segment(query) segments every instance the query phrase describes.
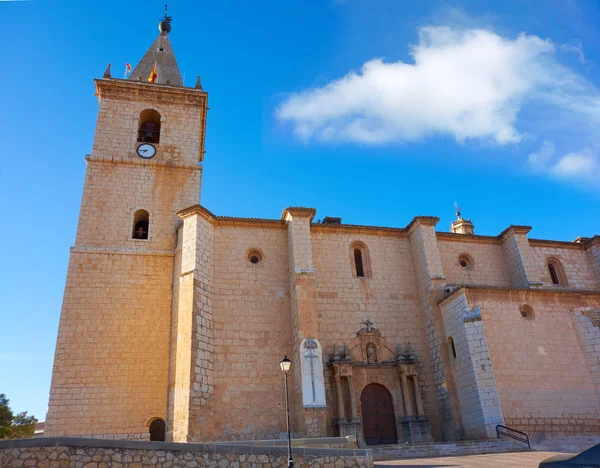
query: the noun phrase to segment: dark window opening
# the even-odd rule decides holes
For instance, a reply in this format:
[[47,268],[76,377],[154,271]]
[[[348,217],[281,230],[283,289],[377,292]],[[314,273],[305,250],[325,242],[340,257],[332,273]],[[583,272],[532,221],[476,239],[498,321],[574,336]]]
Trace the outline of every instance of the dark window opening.
[[355,249],[354,252],[354,256],[356,271],[356,276],[359,277],[364,277],[364,270],[362,257],[362,253],[360,249]]
[[135,239],[147,240],[149,232],[149,213],[144,210],[139,210],[134,214],[134,218],[132,234],[132,238]]
[[259,260],[258,256],[254,255],[253,254],[250,258],[250,262],[253,264],[255,264],[259,262]]
[[453,357],[456,358],[457,356],[454,342],[452,337],[449,337],[448,340],[451,347]]
[[150,109],[140,112],[140,123],[138,131],[138,142],[142,142],[159,143],[161,126],[161,116],[157,111]]
[[556,285],[560,284],[560,283],[556,270],[555,266],[551,263],[548,266],[549,272],[551,277],[552,283]]
[[161,419],[155,419],[150,425],[149,432],[150,430],[150,441],[165,441],[165,436],[166,428],[165,421]]

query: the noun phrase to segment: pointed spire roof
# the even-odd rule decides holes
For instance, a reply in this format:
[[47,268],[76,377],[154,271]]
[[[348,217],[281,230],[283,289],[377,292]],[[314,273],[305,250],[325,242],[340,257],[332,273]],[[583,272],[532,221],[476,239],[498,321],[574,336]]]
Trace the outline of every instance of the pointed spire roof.
[[168,35],[171,29],[170,22],[171,17],[167,17],[165,11],[165,19],[158,25],[161,32],[129,76],[128,79],[134,81],[142,81],[147,82],[151,74],[156,63],[157,75],[155,83],[177,86],[184,86],[183,81],[179,69]]

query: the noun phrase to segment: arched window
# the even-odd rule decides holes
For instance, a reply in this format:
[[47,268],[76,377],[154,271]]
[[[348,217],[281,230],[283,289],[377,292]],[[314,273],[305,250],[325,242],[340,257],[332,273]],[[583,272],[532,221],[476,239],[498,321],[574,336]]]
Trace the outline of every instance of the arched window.
[[367,248],[363,243],[358,241],[354,242],[350,245],[350,251],[351,263],[353,272],[353,276],[357,278],[369,278],[371,275],[370,260]]
[[356,248],[354,250],[354,257],[356,272],[356,276],[359,277],[364,277],[364,268],[363,264],[362,253],[360,249]]
[[551,258],[548,261],[547,265],[551,280],[553,285],[567,285],[566,277],[561,263],[557,259]]
[[165,420],[158,418],[153,420],[150,424],[149,428],[150,436],[150,441],[165,441],[165,437],[166,427]]
[[148,239],[149,229],[149,213],[145,210],[139,210],[135,212],[134,216],[132,234],[132,239],[141,239],[143,240]]
[[160,113],[152,109],[146,109],[140,113],[138,133],[138,142],[142,142],[159,143],[161,126],[161,117]]

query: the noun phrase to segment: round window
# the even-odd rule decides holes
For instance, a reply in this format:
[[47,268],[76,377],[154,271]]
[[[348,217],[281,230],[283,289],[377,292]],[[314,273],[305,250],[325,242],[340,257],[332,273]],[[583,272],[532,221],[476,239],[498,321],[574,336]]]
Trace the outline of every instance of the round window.
[[532,320],[534,317],[534,311],[532,307],[526,304],[523,304],[520,308],[520,313],[521,317],[527,320]]
[[471,270],[473,266],[473,262],[472,258],[468,255],[467,254],[463,254],[459,256],[459,264],[462,268],[467,270]]
[[248,251],[247,256],[246,254],[247,259],[251,264],[255,265],[259,263],[263,260],[263,255],[260,251],[256,249],[251,249],[253,250]]

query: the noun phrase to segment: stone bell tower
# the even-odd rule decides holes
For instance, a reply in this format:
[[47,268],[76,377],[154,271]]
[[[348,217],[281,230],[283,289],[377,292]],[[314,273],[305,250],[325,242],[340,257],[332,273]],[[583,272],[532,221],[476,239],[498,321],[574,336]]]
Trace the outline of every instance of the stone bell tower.
[[147,439],[152,420],[166,420],[169,365],[170,321],[176,228],[181,221],[176,212],[199,202],[208,94],[202,90],[199,79],[195,87],[185,88],[170,41],[170,18],[166,16],[159,26],[160,34],[127,79],[112,78],[109,65],[102,79],[95,79],[99,108],[92,152],[86,156],[86,174],[75,243],[71,250],[57,342],[45,436],[90,435],[112,438]]

